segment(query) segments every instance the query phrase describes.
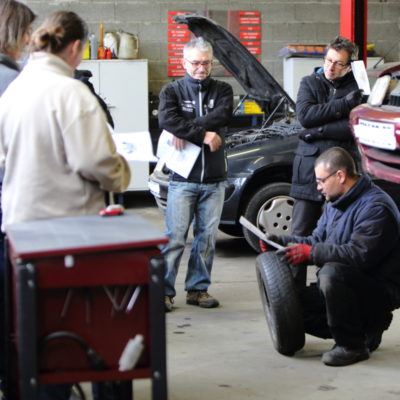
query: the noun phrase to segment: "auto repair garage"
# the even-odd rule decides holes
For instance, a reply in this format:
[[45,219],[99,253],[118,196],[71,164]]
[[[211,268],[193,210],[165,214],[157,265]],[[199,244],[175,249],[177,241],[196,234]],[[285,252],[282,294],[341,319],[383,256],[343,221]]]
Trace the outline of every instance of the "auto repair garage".
[[[113,135],[117,150],[124,155],[132,173],[125,193],[105,196],[110,206],[94,214],[22,222],[6,226],[4,283],[5,301],[5,349],[1,392],[6,400],[65,399],[52,394],[38,395],[44,385],[71,386],[68,400],[134,400],[313,399],[397,399],[400,395],[398,372],[400,348],[400,313],[393,310],[393,320],[368,358],[340,369],[323,364],[320,357],[335,345],[332,338],[324,339],[304,332],[302,309],[286,291],[296,291],[291,274],[264,275],[258,236],[238,221],[241,216],[261,230],[277,235],[290,234],[293,200],[290,196],[292,167],[301,126],[295,115],[296,101],[301,79],[324,65],[325,47],[337,34],[356,42],[371,86],[370,106],[379,106],[387,100],[393,120],[400,117],[397,89],[385,97],[372,85],[378,80],[387,90],[395,88],[400,78],[400,0],[228,0],[212,1],[108,0],[54,1],[23,0],[37,16],[32,26],[34,31],[50,13],[61,9],[76,12],[89,26],[89,35],[78,70],[89,72],[85,75],[107,108],[114,126]],[[216,244],[209,292],[221,303],[213,309],[186,303],[185,277],[195,234],[190,230],[176,280],[172,312],[165,312],[164,261],[160,250],[167,244],[165,211],[168,186],[167,170],[157,160],[162,157],[158,119],[159,93],[165,85],[184,76],[183,45],[193,37],[204,35],[214,48],[212,77],[232,85],[234,114],[229,123],[226,150],[228,157],[228,181]],[[400,143],[370,139],[375,124],[362,114],[352,116],[353,132],[359,141],[360,165],[399,204],[400,173],[394,166]],[[307,270],[307,285],[315,285],[318,267],[310,265]],[[362,136],[360,117],[369,134]],[[317,178],[318,186],[330,177]]]

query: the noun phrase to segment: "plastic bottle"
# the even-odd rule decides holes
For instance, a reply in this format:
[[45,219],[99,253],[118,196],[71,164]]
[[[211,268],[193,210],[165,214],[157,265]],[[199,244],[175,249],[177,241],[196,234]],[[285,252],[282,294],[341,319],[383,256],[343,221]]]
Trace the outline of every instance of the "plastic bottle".
[[133,369],[139,359],[144,347],[143,342],[143,335],[137,334],[134,338],[129,340],[125,347],[119,360],[119,371],[125,371]]
[[98,43],[97,39],[94,33],[92,33],[89,35],[90,47],[90,58],[93,59],[97,59]]
[[90,42],[88,39],[85,44],[85,48],[84,49],[82,58],[83,60],[87,60],[90,59]]
[[105,55],[104,40],[104,23],[102,22],[100,22],[100,31],[98,48],[97,53],[97,58],[100,59],[105,59]]

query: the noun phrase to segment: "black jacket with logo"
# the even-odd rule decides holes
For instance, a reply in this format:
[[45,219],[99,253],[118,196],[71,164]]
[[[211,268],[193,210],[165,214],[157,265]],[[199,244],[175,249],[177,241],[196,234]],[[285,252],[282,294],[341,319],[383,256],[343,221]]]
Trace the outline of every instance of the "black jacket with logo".
[[[171,179],[181,181],[212,183],[226,180],[226,161],[225,150],[224,129],[232,115],[233,103],[233,92],[231,86],[227,83],[215,80],[209,77],[203,80],[192,79],[187,73],[183,78],[168,84],[162,89],[159,96],[160,100],[158,118],[160,127],[180,138],[202,147],[200,154],[187,180],[174,172]],[[220,135],[223,143],[217,151],[211,152],[209,146],[203,144],[204,137],[206,131],[215,131]]]
[[314,162],[319,155],[329,148],[336,146],[343,147],[355,156],[357,153],[354,141],[349,126],[348,118],[351,108],[344,97],[349,93],[359,88],[351,71],[342,77],[333,81],[329,81],[322,72],[319,71],[311,75],[304,77],[300,84],[296,104],[297,117],[304,128],[313,128],[319,130],[321,137],[309,143],[300,140],[294,160],[291,193],[294,198],[322,202],[323,198],[316,188],[314,169]]

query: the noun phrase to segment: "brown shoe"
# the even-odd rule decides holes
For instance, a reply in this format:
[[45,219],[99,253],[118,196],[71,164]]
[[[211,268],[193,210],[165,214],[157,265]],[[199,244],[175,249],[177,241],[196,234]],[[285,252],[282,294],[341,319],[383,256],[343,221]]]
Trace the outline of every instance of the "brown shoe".
[[209,295],[207,291],[187,291],[186,303],[192,305],[196,305],[205,308],[214,308],[219,306],[219,301],[210,295]]
[[173,305],[174,301],[172,296],[165,296],[165,311],[167,312],[171,312],[173,309]]

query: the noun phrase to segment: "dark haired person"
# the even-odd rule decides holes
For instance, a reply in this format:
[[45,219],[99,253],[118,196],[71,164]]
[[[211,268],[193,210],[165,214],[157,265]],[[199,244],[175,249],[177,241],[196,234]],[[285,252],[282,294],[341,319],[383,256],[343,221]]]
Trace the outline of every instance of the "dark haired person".
[[281,235],[271,238],[287,247],[283,252],[283,256],[293,269],[309,265],[317,265],[317,291],[311,285],[299,291],[303,305],[306,332],[322,338],[333,338],[335,342],[333,348],[322,355],[322,362],[331,366],[344,366],[368,359],[371,352],[377,349],[381,341],[383,331],[389,327],[392,319],[391,311],[400,306],[400,218],[398,209],[391,197],[373,183],[367,175],[358,175],[352,158],[348,152],[339,147],[333,147],[320,155],[315,162],[316,187],[327,201],[322,215],[310,236]]
[[[293,208],[292,227],[292,234],[303,236],[309,235],[315,227],[317,221],[321,214],[324,199],[315,186],[314,162],[322,152],[333,146],[341,146],[352,153],[356,154],[356,149],[348,123],[349,112],[362,101],[362,91],[359,90],[351,69],[351,61],[357,60],[358,54],[357,46],[348,39],[338,36],[327,45],[323,68],[310,75],[305,77],[301,80],[296,103],[296,113],[299,120],[304,129],[299,134],[300,141],[296,150],[293,166],[292,183],[290,195],[295,199]],[[300,285],[305,283],[305,271],[297,270],[295,276]]]
[[[75,13],[67,11],[59,11],[50,15],[33,34],[31,40],[31,55],[25,68],[10,85],[0,99],[0,165],[4,170],[2,203],[3,215],[3,231],[8,224],[41,219],[96,214],[105,206],[104,191],[121,192],[127,187],[130,177],[129,167],[125,159],[117,153],[107,125],[106,116],[99,103],[85,84],[74,78],[74,71],[81,61],[84,46],[88,32],[86,23]],[[69,399],[71,385],[49,385],[41,388],[41,400],[54,399]]]

